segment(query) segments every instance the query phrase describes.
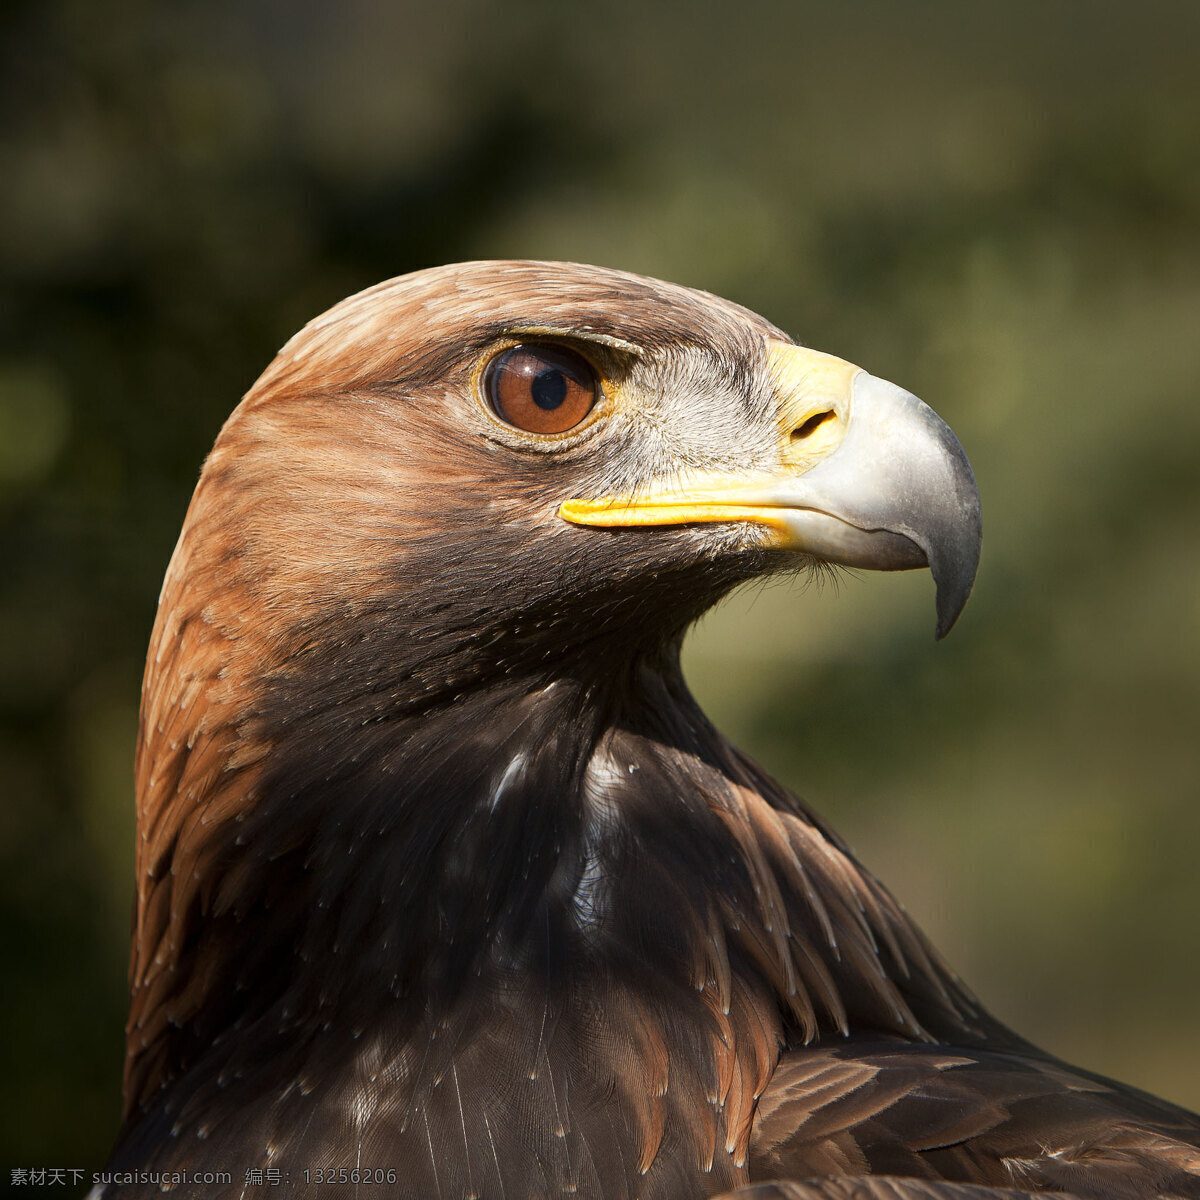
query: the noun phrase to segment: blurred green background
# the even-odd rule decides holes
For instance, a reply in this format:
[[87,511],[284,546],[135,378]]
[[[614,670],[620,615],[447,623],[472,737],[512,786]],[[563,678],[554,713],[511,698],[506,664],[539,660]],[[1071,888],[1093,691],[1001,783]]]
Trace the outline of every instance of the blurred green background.
[[471,257],[560,257],[633,269],[718,292],[755,308],[802,339],[912,388],[950,420],[973,458],[985,504],[985,553],[975,595],[950,640],[935,647],[928,576],[848,576],[835,588],[777,584],[739,595],[704,622],[687,646],[689,677],[720,724],[842,829],[997,1013],[1056,1053],[1200,1108],[1200,538],[1200,6],[1193,3],[941,2],[695,3],[329,4],[291,0],[172,3],[42,0],[6,6],[0,64],[0,781],[1,1166],[100,1166],[117,1123],[132,852],[131,762],[141,665],[158,586],[202,458],[227,412],[290,333],[344,294],[412,268]]

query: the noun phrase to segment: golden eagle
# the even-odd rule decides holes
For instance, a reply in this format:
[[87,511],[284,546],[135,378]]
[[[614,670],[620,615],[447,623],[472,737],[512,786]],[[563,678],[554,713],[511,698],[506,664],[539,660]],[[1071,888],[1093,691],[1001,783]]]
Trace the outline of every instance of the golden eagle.
[[139,839],[123,1128],[110,1167],[111,1195],[156,1195],[164,1180],[186,1195],[450,1198],[687,1198],[708,1196],[973,1200],[1036,1191],[1091,1197],[1200,1196],[1200,1118],[1054,1059],[992,1019],[835,833],[710,725],[681,678],[678,647],[689,623],[742,581],[831,563],[883,569],[932,568],[941,634],[955,621],[973,582],[980,541],[979,500],[967,458],[948,427],[915,397],[837,358],[801,347],[760,317],[711,295],[609,270],[550,262],[477,262],[414,273],[347,299],[292,338],[227,422],[204,468],[164,585],[146,670],[137,765]]

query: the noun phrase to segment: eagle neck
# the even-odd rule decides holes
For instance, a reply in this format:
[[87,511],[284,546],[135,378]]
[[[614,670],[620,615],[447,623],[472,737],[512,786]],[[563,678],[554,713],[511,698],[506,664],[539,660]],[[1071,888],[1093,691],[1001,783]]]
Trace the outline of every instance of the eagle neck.
[[624,996],[650,998],[664,985],[697,997],[703,1022],[735,1000],[729,988],[743,986],[742,1008],[779,1038],[811,1039],[862,1025],[912,1035],[965,1025],[970,1003],[897,905],[813,816],[728,744],[704,717],[680,675],[677,642],[585,672],[576,665],[505,675],[418,709],[318,688],[301,693],[287,676],[252,706],[253,718],[211,740],[238,769],[208,772],[220,787],[237,789],[237,803],[213,795],[189,811],[182,790],[162,809],[164,856],[144,882],[139,914],[142,963],[135,962],[129,1102],[136,1104],[172,1079],[196,1070],[218,1073],[230,1055],[257,1060],[266,1073],[273,1055],[341,1032],[358,1037],[384,1023],[394,1036],[451,1015],[479,981],[518,977],[550,993],[604,977]]

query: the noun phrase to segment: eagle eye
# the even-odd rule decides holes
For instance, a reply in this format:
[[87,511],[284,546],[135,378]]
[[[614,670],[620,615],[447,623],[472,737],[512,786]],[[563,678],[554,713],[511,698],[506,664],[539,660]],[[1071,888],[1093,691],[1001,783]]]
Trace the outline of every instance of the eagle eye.
[[518,344],[499,354],[488,364],[484,376],[484,389],[489,403],[498,417],[516,428],[535,434],[559,434],[573,429],[590,413],[599,396],[599,385],[595,371],[583,356],[565,347],[545,344]]

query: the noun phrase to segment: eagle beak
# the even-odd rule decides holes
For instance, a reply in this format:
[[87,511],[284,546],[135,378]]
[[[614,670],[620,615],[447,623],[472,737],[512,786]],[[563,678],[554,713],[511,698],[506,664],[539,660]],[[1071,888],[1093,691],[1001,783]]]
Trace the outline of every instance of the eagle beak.
[[804,348],[772,341],[769,354],[780,428],[779,468],[745,474],[713,473],[678,480],[641,497],[565,501],[559,515],[574,524],[615,527],[746,521],[766,526],[769,545],[853,567],[892,571],[929,566],[936,584],[937,638],[949,632],[967,600],[977,570],[981,541],[980,503],[973,472],[960,443],[945,422],[915,396],[840,359]]

